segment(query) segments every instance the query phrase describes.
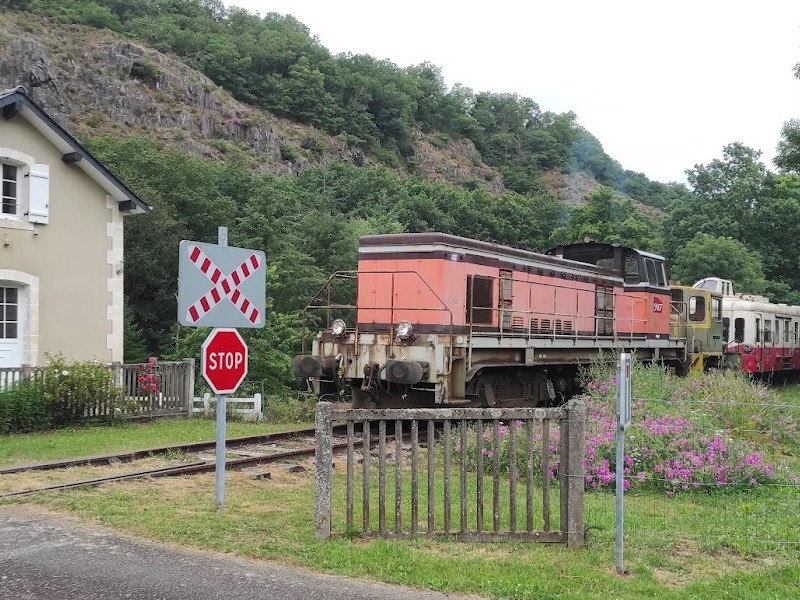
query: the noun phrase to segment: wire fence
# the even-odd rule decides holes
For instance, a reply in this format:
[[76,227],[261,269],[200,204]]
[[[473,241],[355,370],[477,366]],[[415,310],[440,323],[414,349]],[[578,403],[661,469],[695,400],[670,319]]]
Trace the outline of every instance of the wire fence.
[[[745,554],[781,551],[800,552],[800,439],[798,432],[800,405],[732,400],[702,401],[679,398],[673,401],[668,411],[658,411],[664,400],[653,401],[641,398],[634,401],[633,420],[625,435],[625,545],[645,551],[684,547],[707,551],[728,548]],[[586,495],[585,517],[590,541],[614,540],[615,495],[614,416],[605,408],[608,404],[588,399],[587,426],[586,486],[591,492]]]

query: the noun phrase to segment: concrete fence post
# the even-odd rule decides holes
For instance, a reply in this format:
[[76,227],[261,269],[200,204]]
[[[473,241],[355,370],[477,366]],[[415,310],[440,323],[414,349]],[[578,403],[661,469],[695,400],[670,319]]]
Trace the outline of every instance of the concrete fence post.
[[317,402],[315,414],[316,440],[315,465],[315,531],[317,540],[326,540],[330,538],[331,532],[331,504],[332,482],[332,404],[328,402]]
[[580,399],[570,400],[567,411],[569,438],[567,489],[567,502],[569,506],[567,517],[567,547],[572,548],[582,547],[585,543],[584,502],[585,488],[585,469],[584,465],[585,449],[585,430],[586,408],[585,402]]
[[184,406],[190,417],[193,415],[195,381],[195,358],[186,358],[182,361],[184,364],[183,391],[183,398]]
[[254,393],[254,404],[253,409],[254,411],[255,421],[259,422],[263,421],[262,404],[262,397],[261,393]]

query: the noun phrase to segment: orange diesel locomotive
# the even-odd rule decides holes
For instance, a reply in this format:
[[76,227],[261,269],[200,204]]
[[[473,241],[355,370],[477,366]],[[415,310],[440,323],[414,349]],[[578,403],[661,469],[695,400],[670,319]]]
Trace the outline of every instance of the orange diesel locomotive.
[[[368,235],[360,239],[357,272],[334,273],[305,311],[324,310],[327,326],[314,339],[311,353],[294,357],[293,373],[307,380],[318,396],[351,397],[354,406],[541,406],[559,402],[580,390],[579,368],[596,358],[600,350],[632,352],[640,361],[660,361],[679,367],[686,362],[686,340],[670,336],[670,293],[662,257],[615,244],[587,243],[560,246],[541,254],[439,233]],[[355,294],[355,305],[337,300],[337,286]]]

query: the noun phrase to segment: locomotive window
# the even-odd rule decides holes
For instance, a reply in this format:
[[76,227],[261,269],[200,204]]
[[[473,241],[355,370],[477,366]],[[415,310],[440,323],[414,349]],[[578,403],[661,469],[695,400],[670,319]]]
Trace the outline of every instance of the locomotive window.
[[744,318],[736,318],[734,322],[735,327],[734,332],[734,341],[738,343],[744,343],[744,338],[745,322]]
[[712,298],[712,320],[719,322],[722,318],[722,303],[720,298]]
[[629,255],[625,260],[624,267],[624,279],[625,283],[639,283],[641,279],[637,257]]
[[723,331],[722,338],[723,342],[727,344],[729,339],[730,327],[730,319],[726,317],[722,319],[723,327]]
[[649,284],[665,287],[665,279],[663,265],[662,263],[650,258],[646,258],[645,261]]
[[466,305],[466,322],[476,324],[492,324],[492,319],[494,278],[475,276],[467,276]]
[[705,298],[701,296],[692,296],[689,301],[689,319],[696,322],[705,320],[706,306]]

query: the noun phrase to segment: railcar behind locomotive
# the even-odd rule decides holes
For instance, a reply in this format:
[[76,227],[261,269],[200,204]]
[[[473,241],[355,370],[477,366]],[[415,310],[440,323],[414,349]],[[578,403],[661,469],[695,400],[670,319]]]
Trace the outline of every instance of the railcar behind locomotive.
[[732,281],[709,276],[695,283],[695,287],[709,290],[722,295],[723,327],[722,339],[725,346],[725,360],[728,367],[748,374],[761,376],[777,373],[800,370],[800,307],[783,304],[771,303],[767,297],[751,294],[735,293]]
[[[354,406],[541,406],[560,402],[579,391],[579,368],[597,358],[599,352],[629,351],[642,361],[658,361],[682,370],[717,359],[721,354],[721,314],[693,322],[689,304],[701,298],[709,313],[715,294],[707,290],[681,291],[678,299],[668,285],[663,257],[624,246],[593,242],[560,246],[541,254],[440,233],[366,235],[359,240],[358,271],[335,273],[305,310],[306,317],[321,309],[325,327],[313,341],[311,352],[294,358],[292,373],[307,380],[317,395],[350,396]],[[336,299],[335,286],[350,288],[356,303]],[[704,331],[705,354],[692,355],[699,333]],[[720,349],[712,353],[713,329]]]

